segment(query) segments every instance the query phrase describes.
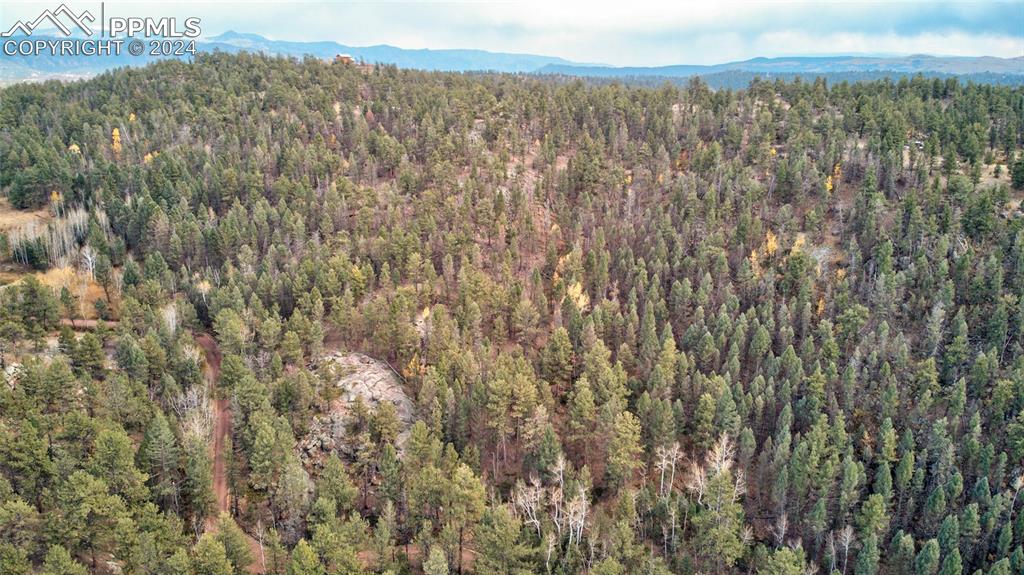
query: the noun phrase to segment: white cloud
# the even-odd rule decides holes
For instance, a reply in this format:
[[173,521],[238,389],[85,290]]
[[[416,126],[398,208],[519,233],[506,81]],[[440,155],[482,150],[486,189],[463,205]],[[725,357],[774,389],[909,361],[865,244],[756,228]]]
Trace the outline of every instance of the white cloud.
[[[290,40],[332,40],[356,46],[386,43],[405,48],[470,48],[551,55],[579,61],[626,65],[710,64],[759,56],[841,53],[918,53],[1013,57],[1024,55],[1024,3],[907,1],[892,3],[821,0],[813,2],[758,0],[719,2],[455,2],[284,2],[263,0],[254,2],[107,2],[107,15],[201,16],[205,34],[216,34],[230,29]],[[4,0],[0,23],[36,13],[45,3]],[[73,0],[68,5],[78,9],[99,3]]]

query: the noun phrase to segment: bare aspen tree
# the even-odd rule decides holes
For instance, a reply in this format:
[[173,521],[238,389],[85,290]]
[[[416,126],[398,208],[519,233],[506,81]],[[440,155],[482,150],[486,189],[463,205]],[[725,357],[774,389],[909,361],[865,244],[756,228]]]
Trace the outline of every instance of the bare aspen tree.
[[80,256],[80,268],[88,275],[89,279],[94,279],[96,260],[96,253],[90,245],[86,245],[81,249]]
[[545,553],[545,565],[546,571],[550,573],[552,560],[554,553],[557,548],[558,540],[554,533],[549,532],[545,539],[546,544]]
[[778,518],[772,528],[772,533],[775,539],[775,543],[776,547],[781,547],[785,539],[788,529],[788,514],[784,512]]
[[[655,467],[660,473],[659,494],[663,496],[670,492],[674,483],[674,478],[676,465],[681,457],[680,445],[676,442],[667,447],[660,446],[656,449],[655,456],[656,458]],[[669,479],[666,485],[666,471],[669,475]]]
[[175,302],[171,301],[161,309],[161,315],[167,328],[171,335],[173,335],[177,332],[178,322],[178,311]]
[[578,490],[577,496],[570,501],[567,507],[567,520],[569,531],[569,543],[577,545],[583,540],[583,534],[588,512],[589,499],[585,488],[581,485]]
[[853,526],[847,525],[838,532],[838,542],[843,551],[843,558],[842,573],[845,575],[847,571],[849,552],[851,546],[855,540]]
[[526,523],[533,526],[538,536],[541,536],[541,522],[539,518],[538,510],[542,501],[544,490],[536,476],[531,476],[529,486],[521,481],[517,482],[516,486],[513,493],[513,502],[516,509],[520,510]]
[[836,571],[837,555],[838,552],[836,546],[835,531],[830,531],[827,536],[826,543],[827,554],[830,560],[830,565],[829,572],[832,573]]
[[689,479],[687,483],[687,488],[696,494],[698,504],[703,504],[703,497],[706,487],[707,476],[704,466],[694,461],[691,465],[691,470]]

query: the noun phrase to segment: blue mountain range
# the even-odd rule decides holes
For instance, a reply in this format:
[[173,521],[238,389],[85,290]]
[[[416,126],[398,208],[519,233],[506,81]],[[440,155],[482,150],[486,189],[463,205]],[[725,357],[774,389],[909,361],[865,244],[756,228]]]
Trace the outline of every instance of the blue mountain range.
[[[923,74],[933,76],[963,76],[984,81],[1024,83],[1024,58],[921,56],[866,56],[862,55],[760,58],[714,65],[680,65],[649,67],[617,67],[574,62],[556,57],[528,54],[496,52],[472,49],[406,49],[388,45],[357,47],[330,41],[306,42],[274,40],[255,34],[230,31],[219,35],[197,40],[197,50],[207,52],[219,51],[233,53],[243,51],[293,57],[311,56],[324,59],[346,54],[359,62],[393,64],[403,68],[456,72],[487,71],[633,80],[662,78],[676,80],[697,76],[708,78],[745,78],[749,77],[863,75],[870,76]],[[156,58],[147,56],[132,56],[125,53],[119,56],[0,56],[0,82],[87,77],[115,67],[145,65]],[[31,38],[64,38],[39,30]]]

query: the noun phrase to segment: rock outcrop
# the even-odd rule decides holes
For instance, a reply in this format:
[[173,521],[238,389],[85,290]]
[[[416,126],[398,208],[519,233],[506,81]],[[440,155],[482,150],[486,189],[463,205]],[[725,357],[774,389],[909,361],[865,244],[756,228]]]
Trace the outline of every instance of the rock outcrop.
[[300,454],[305,461],[316,464],[336,449],[342,456],[355,457],[354,447],[346,441],[346,430],[350,413],[358,398],[371,412],[384,402],[389,402],[394,406],[399,422],[399,434],[396,442],[399,449],[403,447],[415,418],[415,405],[406,393],[396,373],[384,362],[359,353],[332,352],[324,356],[321,361],[337,378],[335,384],[341,391],[340,396],[332,402],[327,413],[316,417],[310,427],[310,431],[299,443]]

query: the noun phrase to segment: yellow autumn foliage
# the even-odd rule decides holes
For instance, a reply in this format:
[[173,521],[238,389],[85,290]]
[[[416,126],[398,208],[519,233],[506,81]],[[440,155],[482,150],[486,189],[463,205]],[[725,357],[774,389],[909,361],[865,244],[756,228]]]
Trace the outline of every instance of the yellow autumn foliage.
[[79,154],[81,153],[80,148],[77,144],[73,143],[68,147],[68,151],[75,154]]
[[766,256],[770,258],[774,256],[778,249],[778,241],[776,235],[769,229],[766,234],[765,246],[765,250]]
[[426,374],[426,369],[423,365],[418,355],[418,352],[414,352],[408,363],[406,365],[402,370],[402,375],[407,379],[412,379],[421,377]]
[[122,150],[121,137],[120,132],[118,127],[113,128],[111,138],[112,142],[111,146],[112,150],[116,157],[119,157]]
[[806,243],[806,237],[805,233],[801,232],[797,235],[792,248],[792,251],[799,251],[803,248]]
[[576,282],[567,288],[566,297],[570,298],[576,305],[579,310],[586,310],[590,304],[588,294],[584,291],[581,282]]
[[757,278],[761,278],[762,272],[760,265],[759,256],[756,248],[753,248],[749,256],[749,260],[751,268],[753,275]]

